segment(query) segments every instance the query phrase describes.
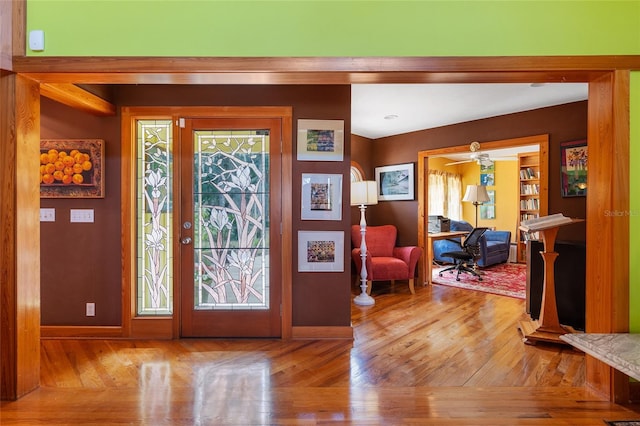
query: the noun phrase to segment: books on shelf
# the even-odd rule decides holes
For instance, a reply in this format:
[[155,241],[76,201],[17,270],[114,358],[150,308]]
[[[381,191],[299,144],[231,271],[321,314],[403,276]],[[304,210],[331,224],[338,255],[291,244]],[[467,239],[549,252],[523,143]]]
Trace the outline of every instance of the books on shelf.
[[529,199],[526,199],[520,200],[520,210],[538,210],[539,208],[539,199],[537,198],[533,198]]
[[520,240],[525,243],[535,240],[540,240],[539,233],[540,232],[530,232],[522,231],[521,229],[520,234],[521,232]]
[[573,222],[572,221],[574,220],[569,217],[564,216],[561,212],[557,214],[555,214],[521,221],[519,229],[528,233],[550,228]]
[[525,184],[523,183],[519,186],[521,186],[521,195],[538,195],[539,193],[539,184]]
[[520,179],[523,180],[534,179],[538,179],[539,177],[539,172],[530,167],[525,167],[527,168],[522,168],[520,171]]

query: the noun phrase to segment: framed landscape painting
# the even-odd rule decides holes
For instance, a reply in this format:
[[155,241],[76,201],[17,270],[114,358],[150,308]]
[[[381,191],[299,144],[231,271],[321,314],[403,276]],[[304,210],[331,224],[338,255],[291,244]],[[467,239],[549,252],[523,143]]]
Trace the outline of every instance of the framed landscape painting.
[[378,194],[378,200],[384,201],[399,200],[414,200],[414,163],[406,163],[397,165],[378,167],[375,168],[375,179],[377,184]]

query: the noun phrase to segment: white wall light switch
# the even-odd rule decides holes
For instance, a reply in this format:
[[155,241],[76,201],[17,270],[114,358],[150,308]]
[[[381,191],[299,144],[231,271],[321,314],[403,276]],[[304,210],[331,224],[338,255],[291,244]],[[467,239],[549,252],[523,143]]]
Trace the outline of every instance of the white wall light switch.
[[40,222],[55,222],[55,208],[40,208]]
[[32,30],[29,34],[29,46],[30,50],[35,51],[44,51],[44,30]]
[[94,209],[70,209],[70,222],[75,223],[94,223]]

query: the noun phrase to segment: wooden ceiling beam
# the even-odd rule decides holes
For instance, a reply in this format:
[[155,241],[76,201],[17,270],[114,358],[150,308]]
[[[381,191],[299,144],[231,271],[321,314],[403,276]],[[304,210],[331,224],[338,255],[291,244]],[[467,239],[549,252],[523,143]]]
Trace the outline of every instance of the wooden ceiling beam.
[[95,95],[88,91],[70,83],[40,83],[40,94],[46,97],[76,109],[90,113],[99,116],[114,116],[116,113],[116,107],[111,103]]
[[615,69],[640,69],[640,55],[624,56],[567,56],[533,57],[264,57],[257,58],[187,57],[17,57],[13,58],[14,71],[23,74],[40,82],[88,84],[344,84],[387,83],[460,83],[557,82],[587,82]]

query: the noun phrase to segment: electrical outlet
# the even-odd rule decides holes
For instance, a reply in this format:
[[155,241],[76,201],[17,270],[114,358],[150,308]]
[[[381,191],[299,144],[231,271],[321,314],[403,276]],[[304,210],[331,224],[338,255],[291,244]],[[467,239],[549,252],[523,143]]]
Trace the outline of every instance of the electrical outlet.
[[95,316],[95,303],[91,302],[87,302],[89,303],[86,303],[86,316]]

